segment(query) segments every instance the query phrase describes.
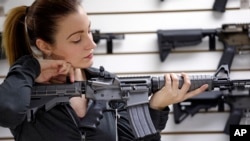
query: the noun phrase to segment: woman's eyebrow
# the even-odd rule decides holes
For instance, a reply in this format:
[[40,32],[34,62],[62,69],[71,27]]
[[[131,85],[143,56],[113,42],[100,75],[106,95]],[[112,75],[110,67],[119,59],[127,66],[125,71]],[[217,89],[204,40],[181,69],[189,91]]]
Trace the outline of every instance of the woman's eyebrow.
[[72,36],[79,33],[83,33],[85,31],[83,30],[79,30],[81,31],[77,31],[69,35],[67,38],[68,39]]
[[[67,38],[68,39],[72,36],[79,33],[83,33],[85,31],[83,30],[79,30],[81,31],[77,31],[69,35]],[[92,27],[91,26],[91,22],[89,22],[88,28]]]

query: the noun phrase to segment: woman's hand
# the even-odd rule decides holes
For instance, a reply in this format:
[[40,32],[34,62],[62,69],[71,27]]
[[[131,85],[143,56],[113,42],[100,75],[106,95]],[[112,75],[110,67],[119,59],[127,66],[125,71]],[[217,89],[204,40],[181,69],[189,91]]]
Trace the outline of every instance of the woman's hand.
[[54,83],[64,83],[66,82],[66,78],[69,77],[71,82],[74,82],[74,70],[72,66],[70,64],[63,60],[48,60],[44,59],[42,60],[38,60],[40,64],[41,71],[40,75],[36,78],[35,82],[40,83],[51,83],[52,80],[53,82]]
[[150,100],[150,107],[154,109],[160,110],[165,108],[166,106],[177,103],[181,102],[187,99],[197,95],[203,92],[208,88],[208,84],[205,84],[201,86],[201,87],[189,92],[188,91],[191,85],[191,82],[187,74],[183,73],[182,75],[184,79],[183,87],[179,88],[179,82],[178,78],[176,74],[170,73],[172,74],[166,74],[165,77],[165,86],[157,92],[154,94],[152,96]]
[[[66,82],[66,78],[69,77],[71,82],[78,81],[82,81],[86,79],[83,75],[80,69],[75,69],[70,65],[72,64],[65,62],[67,61],[59,60],[49,60],[43,59],[45,60],[39,60],[41,71],[40,75],[37,77],[35,81],[39,83],[64,83]],[[81,97],[71,97],[69,101],[71,106],[79,117],[81,118],[85,116],[87,109],[87,100],[83,94]]]

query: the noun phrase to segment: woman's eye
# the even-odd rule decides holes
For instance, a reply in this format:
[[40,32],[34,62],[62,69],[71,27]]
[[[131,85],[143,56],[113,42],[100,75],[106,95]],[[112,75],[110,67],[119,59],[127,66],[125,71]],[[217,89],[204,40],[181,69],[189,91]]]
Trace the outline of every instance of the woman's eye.
[[78,40],[77,41],[73,41],[74,43],[78,43],[82,40]]
[[79,43],[81,40],[81,38],[74,40],[71,42],[75,43]]

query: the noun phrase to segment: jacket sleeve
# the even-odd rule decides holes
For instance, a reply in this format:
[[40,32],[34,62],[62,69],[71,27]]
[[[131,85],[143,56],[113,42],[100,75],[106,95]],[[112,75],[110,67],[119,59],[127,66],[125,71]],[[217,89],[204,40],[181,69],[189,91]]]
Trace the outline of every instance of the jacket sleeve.
[[151,135],[144,138],[143,141],[161,141],[161,133],[160,133],[165,127],[166,123],[168,119],[168,115],[170,110],[169,107],[166,107],[165,109],[161,111],[152,109],[153,108],[149,108],[150,113],[151,117],[151,118],[156,129],[158,131],[157,134]]
[[35,79],[40,73],[40,67],[39,62],[33,57],[28,55],[22,57],[15,62],[14,65],[11,66],[9,71],[5,79],[1,85],[0,86],[0,113],[5,116],[0,116],[0,126],[11,128],[14,128],[21,123],[22,123],[26,116],[26,112],[30,103],[30,99],[31,89]]
[[156,129],[156,130],[160,131],[164,129],[167,121],[168,119],[169,111],[170,111],[169,107],[166,107],[166,108],[160,111],[161,110],[155,110],[151,108],[149,108],[150,113],[151,117],[151,118]]

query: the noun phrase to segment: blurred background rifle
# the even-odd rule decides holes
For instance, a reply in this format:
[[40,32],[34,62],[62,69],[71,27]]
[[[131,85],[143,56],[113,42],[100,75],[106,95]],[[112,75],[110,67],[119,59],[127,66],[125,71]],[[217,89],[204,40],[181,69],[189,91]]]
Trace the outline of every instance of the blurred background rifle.
[[[212,108],[216,108],[217,106],[219,112],[225,111],[225,105],[228,105],[230,110],[230,114],[223,131],[226,135],[230,133],[230,125],[250,125],[250,94],[249,92],[250,80],[245,81],[241,80],[233,81],[229,79],[229,70],[227,65],[222,65],[217,71],[214,76],[212,87],[217,85],[218,87],[212,91],[208,91],[184,101],[173,105],[173,109],[174,119],[175,123],[179,124],[180,123],[189,116],[193,116],[201,110],[207,111]],[[233,89],[236,85],[237,89]],[[232,84],[231,85],[226,84]]]
[[226,6],[228,0],[215,0],[215,1],[213,5],[213,10],[219,12],[225,12]]
[[[224,12],[225,12],[227,1],[228,0],[215,0],[213,5],[213,9],[212,7],[213,11]],[[162,2],[165,0],[160,0]]]
[[[215,50],[216,37],[218,37],[218,40],[223,43],[224,49],[223,53],[218,64],[217,71],[214,76],[215,80],[221,81],[228,82],[229,80],[229,72],[235,55],[249,48],[250,42],[250,24],[223,24],[221,28],[215,29],[204,29],[168,30],[157,30],[158,39],[158,43],[160,51],[160,55],[161,61],[164,61],[167,56],[171,50],[176,47],[182,47],[195,45],[200,43],[204,37],[209,37],[209,50]],[[250,113],[249,111],[250,107],[249,100],[250,102],[250,95],[249,91],[244,88],[249,87],[249,83],[242,82],[241,87],[242,89],[235,90],[227,89],[223,86],[215,91],[208,91],[182,102],[173,105],[174,119],[175,123],[180,123],[190,115],[193,116],[201,110],[209,111],[207,109],[218,107],[218,111],[225,111],[225,104],[229,105],[230,111],[230,115],[228,119],[224,129],[224,133],[229,134],[229,129],[230,125],[249,124],[248,122]],[[216,84],[217,82],[213,82]]]
[[[212,8],[213,11],[219,12],[223,13],[224,11],[225,13],[226,7],[228,0],[215,0]],[[248,0],[239,0],[240,4],[240,8],[242,9],[243,8],[249,8],[249,3],[250,1]]]
[[92,30],[92,34],[94,42],[97,44],[101,41],[99,40],[106,40],[107,46],[107,54],[112,54],[113,52],[113,40],[120,40],[125,38],[125,37],[124,33],[101,33],[100,30]]
[[218,40],[223,43],[224,49],[223,53],[217,68],[218,68],[222,65],[228,65],[228,66],[230,70],[231,66],[235,54],[240,53],[246,49],[249,49],[250,43],[250,24],[223,24],[221,28],[213,29],[195,29],[173,30],[159,30],[157,31],[158,43],[160,58],[161,61],[163,62],[166,58],[172,49],[179,47],[187,47],[191,46],[196,45],[202,42],[203,37],[208,37],[209,39],[209,50],[211,50],[212,51],[216,49],[216,37],[218,37]]

